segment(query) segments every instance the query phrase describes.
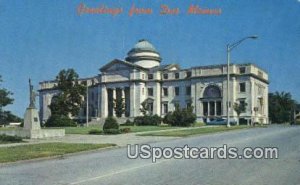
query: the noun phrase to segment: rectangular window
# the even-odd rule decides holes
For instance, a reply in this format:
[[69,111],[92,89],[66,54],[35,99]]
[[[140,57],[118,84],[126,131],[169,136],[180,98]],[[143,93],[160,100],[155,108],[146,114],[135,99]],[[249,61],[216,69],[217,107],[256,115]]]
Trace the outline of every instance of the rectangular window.
[[144,95],[144,88],[142,88],[142,95]]
[[187,71],[186,74],[186,78],[190,78],[191,76],[191,71]]
[[145,74],[142,74],[142,79],[145,79]]
[[164,103],[162,104],[163,114],[167,114],[168,112],[168,103]]
[[168,79],[168,74],[166,72],[164,75],[163,73],[163,78],[166,79]]
[[241,74],[245,74],[246,70],[246,68],[244,67],[240,67],[239,70],[240,75]]
[[148,96],[153,96],[153,88],[148,88]]
[[168,88],[166,87],[164,88],[163,89],[163,96],[168,96]]
[[175,73],[175,79],[179,79],[179,73]]
[[179,96],[179,87],[176,87],[174,88],[175,92],[175,96]]
[[186,89],[186,95],[190,96],[191,94],[191,86],[187,86]]
[[149,80],[153,79],[153,74],[148,74],[148,78]]
[[244,82],[239,84],[240,92],[246,92],[246,83]]

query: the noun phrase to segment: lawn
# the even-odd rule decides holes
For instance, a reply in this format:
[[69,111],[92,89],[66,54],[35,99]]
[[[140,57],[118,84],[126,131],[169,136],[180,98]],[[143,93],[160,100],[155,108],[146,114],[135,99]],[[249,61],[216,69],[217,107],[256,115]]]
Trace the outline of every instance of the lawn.
[[[181,128],[183,127],[175,127],[169,126],[165,125],[167,126],[120,126],[120,129],[125,128],[130,128],[131,132],[139,132],[150,131],[165,130],[170,129]],[[92,125],[94,126],[84,127],[64,127],[66,134],[89,134],[89,131],[94,129],[101,130],[100,127],[101,126],[96,126]]]
[[115,144],[93,144],[61,143],[40,143],[42,144],[37,144],[23,145],[11,147],[0,147],[0,163],[13,162],[21,160],[25,160],[44,157],[56,156],[63,155],[69,153],[73,153],[82,151],[91,150],[113,146],[115,146]]
[[65,133],[68,134],[84,134],[84,135],[89,133],[90,130],[94,130],[95,129],[100,130],[100,126],[96,126],[92,125],[94,126],[84,127],[62,127],[65,129]]
[[180,137],[184,137],[192,135],[198,135],[211,133],[227,131],[241,129],[249,128],[253,128],[254,127],[244,126],[233,126],[229,128],[228,128],[225,126],[217,126],[213,127],[208,127],[192,129],[178,130],[168,131],[158,132],[139,134],[139,136],[167,136]]

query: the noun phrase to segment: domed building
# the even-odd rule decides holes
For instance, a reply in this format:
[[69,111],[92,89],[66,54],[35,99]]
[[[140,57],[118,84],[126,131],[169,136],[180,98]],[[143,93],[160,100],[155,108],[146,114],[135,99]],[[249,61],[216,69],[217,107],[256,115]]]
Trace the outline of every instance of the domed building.
[[[88,84],[88,98],[82,106],[81,114],[77,117],[84,119],[87,115],[91,118],[95,118],[102,120],[108,116],[113,116],[120,117],[121,121],[142,115],[140,109],[143,102],[147,101],[149,114],[156,114],[163,117],[167,113],[175,110],[176,103],[181,107],[193,106],[196,115],[199,121],[209,121],[213,119],[226,117],[226,101],[227,83],[226,84],[227,67],[225,64],[204,66],[197,66],[182,70],[178,64],[162,64],[162,59],[159,52],[156,49],[149,41],[143,39],[138,41],[128,53],[124,60],[120,59],[115,59],[100,68],[100,74],[94,77],[79,80],[83,83]],[[242,123],[260,122],[263,123],[268,123],[268,74],[254,64],[232,64],[229,69],[231,76],[229,85],[230,91],[229,95],[231,107],[234,103],[245,104],[246,108],[245,112],[241,113],[240,118]],[[47,121],[51,113],[48,107],[50,105],[52,97],[58,92],[54,87],[56,81],[45,81],[40,83],[40,89],[39,93],[40,101],[40,110],[41,120]],[[115,111],[114,104],[115,101],[123,101],[125,111],[120,113]],[[232,107],[229,111],[231,119],[238,119],[237,115]]]
[[154,46],[146,40],[142,39],[128,52],[128,55],[125,60],[133,63],[134,64],[138,65],[145,68],[152,68],[160,65],[161,60],[160,55],[156,50]]

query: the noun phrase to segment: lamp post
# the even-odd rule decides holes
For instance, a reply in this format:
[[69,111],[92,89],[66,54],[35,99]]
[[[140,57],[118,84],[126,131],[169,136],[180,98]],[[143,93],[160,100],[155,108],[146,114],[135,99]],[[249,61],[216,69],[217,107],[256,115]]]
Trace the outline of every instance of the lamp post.
[[89,107],[88,103],[89,105],[89,99],[88,101],[89,97],[88,94],[89,96],[88,91],[88,80],[86,83],[86,127],[88,127],[89,117]]
[[229,112],[229,107],[230,109],[229,102],[229,84],[230,76],[229,72],[230,60],[230,52],[236,47],[240,44],[247,39],[255,39],[259,37],[255,35],[251,36],[249,36],[242,39],[238,41],[233,43],[234,44],[227,44],[227,95],[226,99],[227,111],[227,127],[230,127]]

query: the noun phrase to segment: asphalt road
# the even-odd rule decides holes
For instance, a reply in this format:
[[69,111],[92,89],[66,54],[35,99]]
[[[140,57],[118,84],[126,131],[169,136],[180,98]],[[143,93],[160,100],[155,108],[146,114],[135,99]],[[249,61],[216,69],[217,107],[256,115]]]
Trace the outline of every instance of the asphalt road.
[[59,184],[82,184],[86,185],[95,184],[115,185],[120,184],[136,185],[149,184],[174,185],[189,184],[217,185],[221,184],[236,185],[251,185],[255,184],[262,185],[281,185],[285,184],[292,185],[300,185],[300,127],[271,126],[268,128],[258,128],[191,137],[178,139],[156,143],[152,143],[150,146],[173,147],[186,145],[200,147],[218,147],[224,144],[231,146],[237,147],[241,150],[245,147],[278,147],[279,151],[279,159],[160,159],[156,163],[152,163],[150,159],[127,159],[127,147],[115,149],[99,151],[86,154],[71,156],[61,159],[55,159],[36,162],[22,163],[4,166],[0,166],[0,185],[14,185],[23,184],[27,185],[42,184],[46,185]]

